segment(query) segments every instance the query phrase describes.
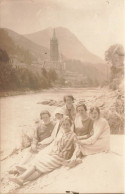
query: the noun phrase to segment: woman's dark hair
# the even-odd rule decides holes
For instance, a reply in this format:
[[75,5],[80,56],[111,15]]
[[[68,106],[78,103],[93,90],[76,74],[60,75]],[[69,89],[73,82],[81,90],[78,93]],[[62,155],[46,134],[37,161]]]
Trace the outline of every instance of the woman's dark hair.
[[67,116],[65,116],[62,120],[61,125],[62,125],[64,121],[68,120],[69,124],[70,122],[70,127],[72,124],[72,120]]
[[78,107],[79,107],[83,106],[85,111],[87,111],[87,108],[85,104],[83,103],[85,102],[78,102],[76,106],[76,111],[78,111]]
[[63,98],[64,102],[66,102],[66,99],[67,97],[72,99],[73,103],[75,99],[74,98],[72,95],[65,95]]
[[91,107],[89,112],[92,113],[95,109],[97,111],[100,116],[100,111],[99,107],[94,106],[96,107]]
[[45,110],[43,110],[42,112],[41,110],[40,117],[42,117],[42,115],[47,114],[48,114],[50,118],[51,116],[51,115],[49,111]]

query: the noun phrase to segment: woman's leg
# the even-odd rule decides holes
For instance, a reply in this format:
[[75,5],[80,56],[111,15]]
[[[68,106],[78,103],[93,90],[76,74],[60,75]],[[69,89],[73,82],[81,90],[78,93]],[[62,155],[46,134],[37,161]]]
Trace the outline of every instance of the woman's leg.
[[36,155],[29,150],[32,148],[29,148],[25,154],[19,165],[16,166],[16,169],[15,167],[7,172],[9,172],[9,174],[16,174],[24,172],[27,168],[28,167],[24,165],[26,164],[32,161],[32,160],[35,156]]
[[15,182],[15,183],[20,185],[21,187],[25,181],[26,182],[29,177],[33,174],[34,174],[34,173],[36,170],[34,166],[33,166],[28,169],[21,175],[17,178],[14,177],[9,179],[14,182]]
[[26,170],[23,174],[18,177],[19,178],[23,180],[23,181],[32,175],[36,170],[34,166],[32,166]]
[[26,179],[25,178],[24,182],[31,181],[32,181],[40,177],[41,176],[41,172],[35,171],[33,174]]

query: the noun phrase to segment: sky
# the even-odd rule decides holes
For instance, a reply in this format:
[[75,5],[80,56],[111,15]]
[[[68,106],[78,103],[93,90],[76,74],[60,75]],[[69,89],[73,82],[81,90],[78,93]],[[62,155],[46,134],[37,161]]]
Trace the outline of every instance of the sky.
[[56,27],[61,26],[69,29],[73,33],[77,36],[77,37],[87,49],[102,58],[104,58],[104,52],[108,49],[110,45],[118,43],[123,45],[124,39],[124,0],[0,0],[0,27],[4,28],[8,28],[18,33],[22,34],[26,34],[36,32],[44,29],[50,27]]

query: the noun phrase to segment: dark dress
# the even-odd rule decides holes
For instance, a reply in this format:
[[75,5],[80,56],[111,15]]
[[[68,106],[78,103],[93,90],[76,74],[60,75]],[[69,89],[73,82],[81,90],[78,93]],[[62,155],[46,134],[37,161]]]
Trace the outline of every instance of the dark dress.
[[40,123],[36,129],[34,134],[33,143],[36,144],[39,142],[40,142],[45,139],[51,136],[53,130],[55,125],[55,123],[51,121],[49,124],[45,125],[44,123]]
[[83,121],[84,120],[81,120],[82,126],[80,127],[75,126],[74,132],[75,132],[77,136],[81,136],[88,135],[89,138],[90,134],[91,130],[92,132],[93,125],[93,121],[88,117],[87,119]]

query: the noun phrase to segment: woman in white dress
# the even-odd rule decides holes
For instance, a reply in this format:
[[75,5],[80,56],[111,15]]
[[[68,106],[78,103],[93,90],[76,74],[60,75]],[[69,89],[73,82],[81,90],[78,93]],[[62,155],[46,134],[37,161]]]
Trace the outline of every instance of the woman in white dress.
[[95,154],[101,152],[108,152],[110,148],[110,128],[107,120],[101,117],[100,114],[100,109],[97,107],[92,107],[90,110],[90,116],[94,123],[93,124],[93,129],[91,133],[91,136],[87,139],[79,140],[78,143],[80,146],[81,151],[83,155],[88,155]]

